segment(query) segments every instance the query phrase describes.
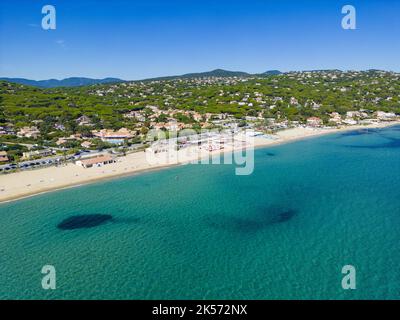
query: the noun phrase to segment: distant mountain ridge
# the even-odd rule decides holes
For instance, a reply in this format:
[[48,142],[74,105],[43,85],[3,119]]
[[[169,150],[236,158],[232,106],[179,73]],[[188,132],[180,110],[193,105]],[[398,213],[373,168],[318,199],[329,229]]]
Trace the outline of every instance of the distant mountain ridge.
[[217,69],[205,72],[193,73],[189,73],[181,75],[170,76],[150,78],[139,81],[159,81],[163,80],[182,79],[198,78],[215,77],[242,77],[261,76],[278,75],[283,73],[277,70],[273,70],[267,71],[263,73],[251,74],[246,72],[238,71],[232,71],[221,69]]
[[248,77],[252,75],[250,74],[245,72],[237,71],[231,71],[220,69],[216,69],[214,70],[205,72],[193,73],[189,73],[181,75],[168,76],[164,76],[151,78],[140,80],[138,81],[158,81],[162,80],[183,79],[197,78],[214,77]]
[[251,74],[245,72],[237,71],[231,71],[220,69],[216,69],[211,71],[199,73],[189,73],[182,76],[180,77],[184,78],[188,78],[207,77],[244,77],[251,76]]
[[38,87],[44,88],[65,87],[72,87],[92,85],[96,84],[115,83],[123,82],[125,81],[117,78],[112,78],[96,79],[81,77],[73,77],[67,78],[60,80],[56,79],[40,80],[33,80],[22,78],[10,78],[2,77],[0,80],[3,80],[20,84]]
[[261,74],[264,75],[277,75],[282,74],[282,72],[278,70],[271,70],[267,71]]
[[[14,78],[0,77],[0,80],[3,80],[20,84],[44,88],[67,87],[72,87],[85,86],[99,84],[117,83],[130,81],[128,80],[124,80],[117,78],[112,78],[96,79],[81,77],[72,77],[59,80],[55,79],[41,80],[33,80],[22,78]],[[195,73],[189,73],[181,75],[160,77],[151,78],[140,80],[133,80],[136,81],[156,81],[178,79],[202,78],[211,77],[240,77],[263,76],[279,75],[281,72],[277,70],[272,70],[264,72],[265,73],[252,74],[240,71],[232,71],[220,69],[216,69],[211,71]]]

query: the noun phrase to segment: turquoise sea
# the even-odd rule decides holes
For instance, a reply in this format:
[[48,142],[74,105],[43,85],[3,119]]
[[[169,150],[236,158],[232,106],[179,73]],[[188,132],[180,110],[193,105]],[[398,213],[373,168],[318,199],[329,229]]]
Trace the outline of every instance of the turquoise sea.
[[[0,299],[399,299],[400,293],[400,126],[384,129],[335,134],[255,151],[255,172],[248,176],[236,176],[233,165],[189,165],[112,180],[45,194],[0,205]],[[44,290],[41,286],[41,267],[48,264],[56,268],[57,290]],[[356,269],[357,290],[342,290],[343,265],[353,265]]]

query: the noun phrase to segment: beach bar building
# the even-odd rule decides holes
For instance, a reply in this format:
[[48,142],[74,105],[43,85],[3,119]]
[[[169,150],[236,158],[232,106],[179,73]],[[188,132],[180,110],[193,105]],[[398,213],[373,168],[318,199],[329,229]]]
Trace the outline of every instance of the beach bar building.
[[103,155],[95,157],[76,161],[76,165],[82,166],[83,168],[100,167],[107,164],[114,163],[116,162],[114,158],[112,156],[108,155]]

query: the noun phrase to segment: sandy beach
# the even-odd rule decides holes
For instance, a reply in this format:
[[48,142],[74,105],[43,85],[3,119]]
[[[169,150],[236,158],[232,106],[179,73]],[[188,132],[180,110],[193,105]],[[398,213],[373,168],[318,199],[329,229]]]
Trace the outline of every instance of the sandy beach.
[[[155,170],[182,164],[191,163],[202,158],[227,152],[237,151],[241,149],[234,146],[227,146],[222,150],[218,150],[210,152],[205,150],[199,152],[198,148],[190,147],[180,150],[176,158],[162,161],[149,161],[148,155],[144,151],[130,154],[126,156],[117,158],[117,162],[100,167],[84,168],[71,163],[60,167],[51,167],[0,175],[0,202],[10,201],[42,193],[84,184],[104,179],[108,179],[121,176],[125,176],[151,170]],[[339,132],[370,128],[376,128],[395,125],[400,123],[400,122],[391,122],[370,125],[366,126],[356,126],[328,129],[296,128],[284,130],[279,132],[271,139],[260,137],[254,138],[253,144],[254,148],[265,147],[295,141],[301,139]]]

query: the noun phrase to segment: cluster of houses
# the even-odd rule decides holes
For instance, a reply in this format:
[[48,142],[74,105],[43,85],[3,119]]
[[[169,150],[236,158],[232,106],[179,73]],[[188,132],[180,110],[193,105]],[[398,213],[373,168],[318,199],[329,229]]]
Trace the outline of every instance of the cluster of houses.
[[[307,118],[305,122],[291,121],[275,112],[287,106],[293,108],[309,107],[316,111],[323,107],[323,102],[317,100],[318,94],[309,99],[307,95],[301,95],[293,85],[282,86],[278,75],[268,82],[268,90],[265,89],[266,79],[254,77],[208,77],[140,82],[127,82],[104,86],[96,86],[88,89],[88,94],[100,97],[111,96],[116,99],[121,99],[133,109],[123,114],[123,126],[128,127],[115,130],[107,128],[98,130],[89,116],[81,115],[75,120],[77,127],[85,127],[84,134],[77,133],[54,139],[51,145],[64,150],[69,147],[69,142],[74,142],[74,146],[79,146],[83,149],[94,149],[98,139],[111,145],[121,145],[138,136],[143,137],[148,128],[169,131],[178,131],[190,128],[216,128],[237,132],[241,127],[266,132],[271,132],[297,126],[316,128],[324,127],[328,118],[329,126],[348,126],[397,120],[399,116],[392,112],[377,111],[374,112],[362,109],[342,113],[334,112],[322,115],[318,112],[324,119],[315,116]],[[377,110],[381,102],[389,103],[400,100],[400,96],[391,83],[391,79],[400,80],[399,75],[376,71],[370,75],[356,71],[344,72],[332,71],[290,72],[283,75],[285,81],[307,86],[314,94],[322,90],[344,94],[351,91],[355,98],[355,105],[374,105],[374,110]],[[15,129],[12,125],[0,126],[0,135],[13,135],[19,138],[38,139],[40,135],[38,120],[32,122],[30,126]],[[199,112],[194,110],[203,110],[186,105],[186,99],[192,97],[198,107],[205,107],[203,111],[209,111],[208,106],[220,105],[233,110],[240,109],[248,116],[238,119],[228,113]],[[46,150],[25,152],[23,158],[28,159],[51,156]],[[96,162],[81,162],[83,167],[107,164],[109,160],[100,159]],[[57,137],[63,136],[66,129],[62,123],[56,123],[53,128],[57,131]],[[0,154],[0,163],[7,162],[9,157],[3,150]],[[204,148],[215,149],[222,146],[219,144],[204,144]],[[198,88],[210,88],[211,93],[206,95]],[[362,86],[367,89],[363,91],[354,89]],[[379,94],[386,88],[384,96]]]
[[27,138],[31,138],[35,139],[40,136],[40,130],[35,126],[26,126],[21,128],[16,132],[13,126],[11,125],[7,125],[9,126],[0,126],[0,136],[3,135],[15,135],[20,138],[26,137]]
[[9,125],[7,126],[0,126],[0,136],[5,135],[13,135],[15,134],[15,130],[14,130],[13,126]]
[[[192,126],[177,121],[174,117],[178,112],[201,122],[203,128],[208,126],[204,124],[218,126],[223,130],[238,132],[238,120],[228,114],[223,113],[218,115],[209,113],[201,114],[193,111],[161,110],[153,106],[151,115],[146,115],[143,110],[130,112],[124,115],[127,119],[135,117],[136,120],[141,121],[145,118],[150,120],[150,128],[155,129],[171,131],[179,131]],[[60,147],[69,141],[80,141],[80,146],[84,149],[89,149],[92,145],[91,139],[96,138],[111,145],[122,145],[126,141],[135,137],[136,133],[126,128],[122,128],[118,130],[105,129],[99,130],[91,130],[91,136],[82,136],[82,134],[74,134],[67,137],[59,138],[55,144]],[[357,111],[348,111],[344,116],[336,112],[329,113],[329,122],[336,126],[347,125],[368,124],[395,120],[400,118],[395,113],[379,111],[372,113],[366,110],[361,109]],[[274,131],[284,129],[289,127],[304,126],[304,124],[294,121],[290,122],[287,120],[278,121],[274,118],[265,119],[261,117],[246,117],[247,124],[245,129],[255,129],[263,131],[271,130]],[[55,153],[54,149],[46,149],[24,152],[22,159],[25,160],[35,159],[53,156]],[[40,136],[40,131],[34,126],[21,128],[17,133],[17,137],[25,137],[32,138]],[[323,120],[318,117],[308,117],[305,126],[312,128],[319,128],[324,126]],[[0,152],[0,163],[6,163],[9,159],[5,151]],[[222,146],[219,144],[210,144],[203,147],[214,151]],[[83,116],[78,120],[85,125],[91,125],[90,118]],[[161,116],[168,120],[165,122],[157,122],[156,120]],[[85,161],[81,166],[86,167],[92,166],[89,161],[86,165]],[[162,144],[159,148],[163,148]],[[260,126],[261,119],[263,120]]]
[[31,138],[35,139],[40,136],[40,132],[38,128],[34,126],[30,126],[32,127],[24,127],[20,129],[17,133],[17,137],[23,138],[21,137]]
[[135,133],[125,128],[122,128],[118,130],[105,129],[99,130],[92,130],[90,135],[83,136],[82,134],[73,134],[68,137],[64,137],[60,138],[55,142],[57,146],[61,147],[70,141],[80,141],[80,146],[86,149],[90,148],[94,144],[90,140],[93,138],[97,138],[104,142],[115,145],[120,145],[129,139],[133,138],[135,135]]
[[[388,121],[393,121],[400,118],[394,113],[390,113],[381,111],[376,112],[374,116],[364,110],[357,111],[351,111],[347,112],[345,116],[341,116],[338,112],[332,112],[329,116],[329,122],[336,126],[345,125],[349,126],[361,124],[367,125],[368,124],[383,122]],[[318,117],[311,117],[307,119],[307,125],[310,127],[323,127],[323,120]]]
[[202,114],[198,112],[190,110],[185,110],[185,111],[169,108],[166,110],[161,110],[155,106],[150,105],[140,110],[134,110],[127,113],[123,115],[125,119],[130,119],[134,120],[138,122],[138,127],[141,127],[142,123],[149,121],[149,127],[153,129],[164,129],[168,131],[175,131],[193,127],[191,123],[184,123],[177,120],[176,117],[180,115],[184,116],[199,124],[201,128],[209,127],[209,120],[214,116],[212,113],[208,113]]
[[335,112],[330,114],[330,122],[336,125],[349,125],[366,124],[370,124],[379,122],[392,121],[399,119],[395,113],[391,113],[380,111],[378,111],[373,115],[365,110],[362,109],[358,111],[348,111],[343,118],[339,113]]

